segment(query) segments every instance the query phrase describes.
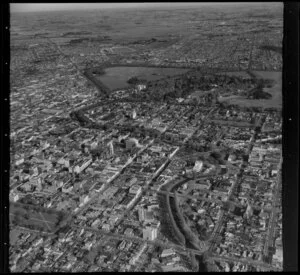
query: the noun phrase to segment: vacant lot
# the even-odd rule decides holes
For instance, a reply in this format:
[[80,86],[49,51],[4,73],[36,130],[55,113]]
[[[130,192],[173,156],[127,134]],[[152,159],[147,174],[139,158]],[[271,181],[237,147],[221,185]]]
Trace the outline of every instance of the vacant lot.
[[10,203],[10,222],[17,225],[43,231],[51,232],[55,231],[58,227],[59,223],[64,219],[64,214],[56,211],[52,211],[51,214],[48,209],[33,207],[32,206],[28,207],[24,205],[15,203]]

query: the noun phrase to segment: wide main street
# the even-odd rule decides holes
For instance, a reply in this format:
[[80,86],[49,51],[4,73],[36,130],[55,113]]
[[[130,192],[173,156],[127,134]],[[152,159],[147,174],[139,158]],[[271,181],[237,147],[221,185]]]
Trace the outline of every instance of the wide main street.
[[269,250],[269,248],[274,247],[275,232],[275,228],[277,225],[276,220],[277,222],[276,215],[278,215],[278,207],[279,193],[281,186],[281,174],[282,156],[281,158],[278,167],[279,172],[278,172],[276,180],[276,183],[274,187],[273,199],[272,208],[270,216],[268,229],[267,232],[267,238],[265,242],[264,249],[264,256],[268,258]]

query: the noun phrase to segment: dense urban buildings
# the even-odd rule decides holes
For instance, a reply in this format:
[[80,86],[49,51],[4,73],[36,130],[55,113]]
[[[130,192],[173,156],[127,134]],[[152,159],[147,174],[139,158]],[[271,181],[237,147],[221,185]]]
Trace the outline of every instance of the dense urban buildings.
[[11,117],[10,226],[10,272],[71,272],[138,271],[154,272],[187,271],[281,271],[283,255],[282,242],[281,168],[282,158],[281,68],[282,14],[283,6],[279,3],[269,3],[202,5],[195,3],[193,7],[123,9],[119,8],[75,11],[11,12],[11,91],[10,95]]

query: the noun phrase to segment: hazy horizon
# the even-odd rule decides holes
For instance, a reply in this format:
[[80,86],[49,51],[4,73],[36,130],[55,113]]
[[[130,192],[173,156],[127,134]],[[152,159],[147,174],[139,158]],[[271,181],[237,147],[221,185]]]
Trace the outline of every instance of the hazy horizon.
[[199,3],[195,2],[181,2],[177,3],[167,2],[153,2],[143,3],[138,3],[61,3],[41,3],[37,4],[33,3],[10,3],[10,11],[13,13],[31,12],[35,12],[66,11],[75,11],[97,9],[125,9],[132,8],[130,9],[141,8],[169,8],[192,7],[210,6],[239,5],[257,5],[255,6],[263,5],[267,5],[282,4],[278,2],[226,2],[228,3],[220,2],[203,2]]

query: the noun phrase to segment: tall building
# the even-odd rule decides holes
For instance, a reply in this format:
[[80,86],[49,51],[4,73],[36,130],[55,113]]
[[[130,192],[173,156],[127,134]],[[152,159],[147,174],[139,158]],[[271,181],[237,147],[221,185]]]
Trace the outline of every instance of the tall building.
[[171,256],[176,254],[174,250],[171,248],[167,249],[165,249],[162,251],[161,256],[162,258]]
[[137,115],[136,111],[134,110],[133,109],[132,118],[135,119],[136,119]]
[[157,228],[155,228],[151,226],[147,226],[147,227],[143,229],[143,238],[147,240],[151,240],[151,241],[156,239],[157,238],[157,234],[158,232]]
[[92,150],[97,148],[98,144],[97,140],[96,142],[95,140],[93,143],[92,142],[90,146]]
[[108,144],[110,157],[111,156],[115,155],[114,154],[114,150],[113,141],[110,141]]
[[200,172],[201,171],[203,166],[203,162],[198,160],[195,162],[195,166],[193,167],[193,171],[196,172]]
[[141,148],[144,146],[138,143],[140,142],[135,138],[129,138],[131,139],[127,139],[126,142],[126,149],[129,149],[133,147]]
[[145,217],[145,209],[143,208],[139,208],[138,211],[139,221],[144,221]]
[[251,217],[253,214],[253,210],[250,204],[249,205],[248,203],[247,208],[244,215],[247,219],[251,218]]
[[152,211],[145,211],[145,222],[149,223],[153,221],[154,221],[154,215]]
[[132,148],[137,144],[131,139],[126,140],[126,144],[125,142],[126,146],[126,149],[131,149]]
[[142,190],[141,186],[137,185],[132,185],[129,190],[129,193],[132,194],[138,194],[142,191],[141,188]]

